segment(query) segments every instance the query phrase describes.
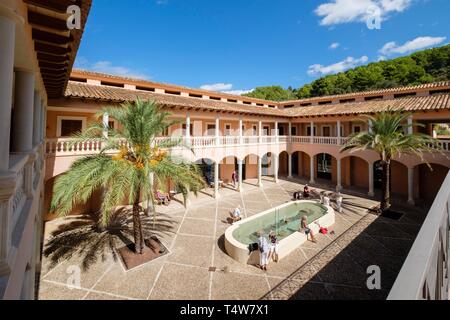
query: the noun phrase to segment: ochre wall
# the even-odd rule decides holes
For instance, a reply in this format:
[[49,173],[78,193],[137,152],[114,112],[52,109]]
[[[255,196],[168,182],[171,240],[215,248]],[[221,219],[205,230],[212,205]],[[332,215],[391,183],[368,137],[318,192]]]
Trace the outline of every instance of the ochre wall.
[[368,163],[364,160],[360,158],[356,157],[351,157],[350,160],[350,169],[349,167],[351,185],[356,187],[369,189],[369,172]]
[[419,197],[429,203],[433,202],[443,183],[450,169],[440,165],[431,164],[433,172],[427,165],[423,164],[418,167],[420,183],[419,184]]
[[408,197],[408,169],[402,164],[396,161],[392,161],[391,164],[391,192],[394,194]]

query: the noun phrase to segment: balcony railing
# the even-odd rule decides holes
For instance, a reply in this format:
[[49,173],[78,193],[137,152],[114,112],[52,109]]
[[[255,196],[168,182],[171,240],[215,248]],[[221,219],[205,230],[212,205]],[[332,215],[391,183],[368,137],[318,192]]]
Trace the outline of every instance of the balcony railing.
[[449,243],[450,239],[449,235],[450,225],[450,173],[449,173],[442,186],[429,212],[402,268],[388,297],[389,300],[447,300],[450,298],[449,293],[449,271],[450,265],[449,261],[450,249]]
[[[229,147],[254,145],[293,144],[309,144],[335,146],[342,146],[348,141],[347,137],[289,136],[224,136],[217,137],[213,136],[204,136],[200,137],[192,137],[188,138],[184,137],[162,137],[156,139],[156,144],[169,139],[176,140],[180,140],[183,144],[188,145],[194,148],[223,147]],[[102,141],[80,142],[75,142],[69,138],[61,138],[57,139],[47,139],[46,152],[49,155],[57,155],[61,156],[68,155],[85,155],[98,153],[102,148]],[[443,150],[450,152],[450,140],[441,140],[440,144]]]

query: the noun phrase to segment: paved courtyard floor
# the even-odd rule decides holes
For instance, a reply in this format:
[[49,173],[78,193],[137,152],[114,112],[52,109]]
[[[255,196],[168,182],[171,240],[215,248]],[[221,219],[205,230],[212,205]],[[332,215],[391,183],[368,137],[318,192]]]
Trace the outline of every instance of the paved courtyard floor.
[[[253,266],[240,264],[229,257],[224,250],[224,234],[229,225],[226,220],[230,210],[240,204],[246,217],[248,217],[291,200],[293,192],[304,187],[297,182],[281,181],[277,184],[269,180],[264,180],[264,189],[257,188],[252,180],[245,183],[243,194],[224,187],[218,202],[205,194],[200,194],[197,199],[192,199],[187,209],[173,200],[169,207],[158,207],[162,215],[167,218],[166,224],[173,222],[174,232],[159,235],[171,253],[131,271],[126,272],[110,250],[104,249],[100,255],[97,249],[107,241],[95,239],[94,244],[86,235],[79,244],[67,243],[60,249],[64,258],[56,263],[47,257],[43,256],[38,295],[39,299],[174,299],[226,300],[252,299],[385,299],[423,222],[424,214],[414,208],[405,209],[406,215],[398,222],[368,214],[367,209],[375,205],[374,201],[344,194],[344,212],[336,214],[336,223],[331,229],[335,235],[318,235],[318,243],[305,243],[282,261],[270,264],[268,272],[264,272]],[[374,264],[381,268],[381,290],[367,290],[367,268]],[[81,270],[79,287],[71,288],[67,284],[74,284],[79,266]],[[47,223],[47,234],[54,229],[56,222]]]

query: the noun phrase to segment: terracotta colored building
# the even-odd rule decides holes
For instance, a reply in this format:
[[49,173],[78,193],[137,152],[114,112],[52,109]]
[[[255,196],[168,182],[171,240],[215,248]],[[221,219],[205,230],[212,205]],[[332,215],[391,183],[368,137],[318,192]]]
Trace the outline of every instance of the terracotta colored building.
[[[77,157],[100,152],[100,144],[70,144],[70,134],[85,128],[90,121],[102,121],[112,126],[119,125],[111,118],[97,119],[96,112],[105,106],[116,105],[139,98],[157,101],[176,118],[182,120],[180,124],[171,128],[164,135],[182,139],[193,147],[195,154],[182,150],[177,150],[202,166],[206,180],[211,184],[211,196],[219,197],[219,185],[230,182],[232,171],[239,172],[239,191],[243,190],[243,181],[252,179],[261,186],[263,176],[271,176],[277,182],[280,178],[301,178],[312,183],[328,184],[331,188],[353,190],[373,196],[379,187],[380,171],[376,154],[369,152],[340,153],[340,149],[351,133],[371,129],[360,115],[380,112],[389,108],[406,110],[413,114],[408,121],[422,122],[421,132],[433,134],[434,125],[450,123],[450,82],[285,102],[281,103],[140,80],[123,78],[78,70],[71,71],[83,31],[67,27],[67,7],[75,3],[80,6],[82,28],[85,24],[91,4],[91,0],[0,0],[0,298],[5,299],[34,299],[35,274],[39,272],[43,222],[53,218],[47,213],[54,179],[66,171]],[[429,154],[425,156],[431,164],[433,172],[418,158],[405,155],[393,162],[392,193],[412,204],[429,203],[433,201],[450,167],[450,140],[442,137],[443,154]],[[76,208],[73,213],[85,213],[96,209],[98,202],[95,196],[87,205]]]

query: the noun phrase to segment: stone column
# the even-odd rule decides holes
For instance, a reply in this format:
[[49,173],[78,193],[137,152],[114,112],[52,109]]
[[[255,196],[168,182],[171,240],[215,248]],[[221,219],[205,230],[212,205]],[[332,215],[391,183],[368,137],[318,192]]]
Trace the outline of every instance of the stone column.
[[258,139],[260,144],[262,141],[262,123],[261,119],[258,123],[258,137],[259,137]]
[[369,190],[368,194],[371,198],[372,197],[374,196],[374,175],[373,164],[371,163],[369,163]]
[[9,258],[9,254],[11,247],[11,239],[12,233],[11,226],[12,205],[12,196],[14,192],[15,188],[15,183],[16,175],[11,175],[9,176],[4,176],[0,177],[0,277],[10,273]]
[[242,146],[243,140],[243,121],[241,117],[239,120],[239,142]]
[[263,187],[262,180],[262,157],[258,157],[258,185],[260,188]]
[[40,127],[39,138],[39,142],[41,142],[45,139],[46,133],[46,126],[47,116],[45,104],[44,105],[45,101],[43,100],[41,100],[40,117]]
[[279,174],[278,176],[279,170],[279,156],[273,153],[272,153],[274,168],[274,179],[275,183],[278,183],[279,181]]
[[238,160],[238,188],[241,193],[243,190],[243,160],[239,159]]
[[214,164],[214,195],[215,199],[219,199],[220,196],[219,191],[219,162],[216,161]]
[[191,124],[191,119],[189,111],[186,116],[186,130],[185,135],[186,143],[187,145],[191,145],[191,136],[190,132]]
[[414,168],[408,168],[408,204],[411,205],[415,205],[414,196]]
[[276,121],[274,126],[275,130],[275,142],[278,143],[279,141],[279,136],[278,125],[278,121]]
[[315,162],[315,158],[314,156],[310,156],[310,182],[311,184],[315,183],[315,165],[314,160]]
[[292,175],[292,154],[289,153],[288,156],[288,177],[290,180],[293,176]]
[[408,124],[407,133],[408,135],[412,135],[413,133],[413,116],[411,116],[413,115],[409,116],[407,120]]
[[313,120],[310,124],[311,131],[310,134],[310,143],[313,144],[314,142],[314,124]]
[[219,146],[220,144],[220,119],[218,114],[216,115],[215,126],[215,132],[216,142],[216,146]]
[[41,133],[42,128],[41,111],[42,107],[41,102],[40,92],[36,91],[34,93],[34,103],[33,124],[33,146],[39,145]]
[[33,73],[24,71],[16,71],[15,92],[13,124],[13,130],[12,134],[14,138],[12,142],[13,151],[18,152],[28,152],[32,150],[33,146],[32,139],[33,141],[33,117],[34,95],[34,90],[35,78]]
[[14,70],[15,31],[15,22],[7,17],[0,16],[0,97],[0,172],[9,170],[10,135],[11,112],[12,108],[13,74]]
[[342,187],[342,174],[341,159],[337,159],[337,185],[336,189],[339,193],[341,191]]
[[339,119],[337,122],[337,144],[339,145],[343,144],[341,142],[341,122]]

